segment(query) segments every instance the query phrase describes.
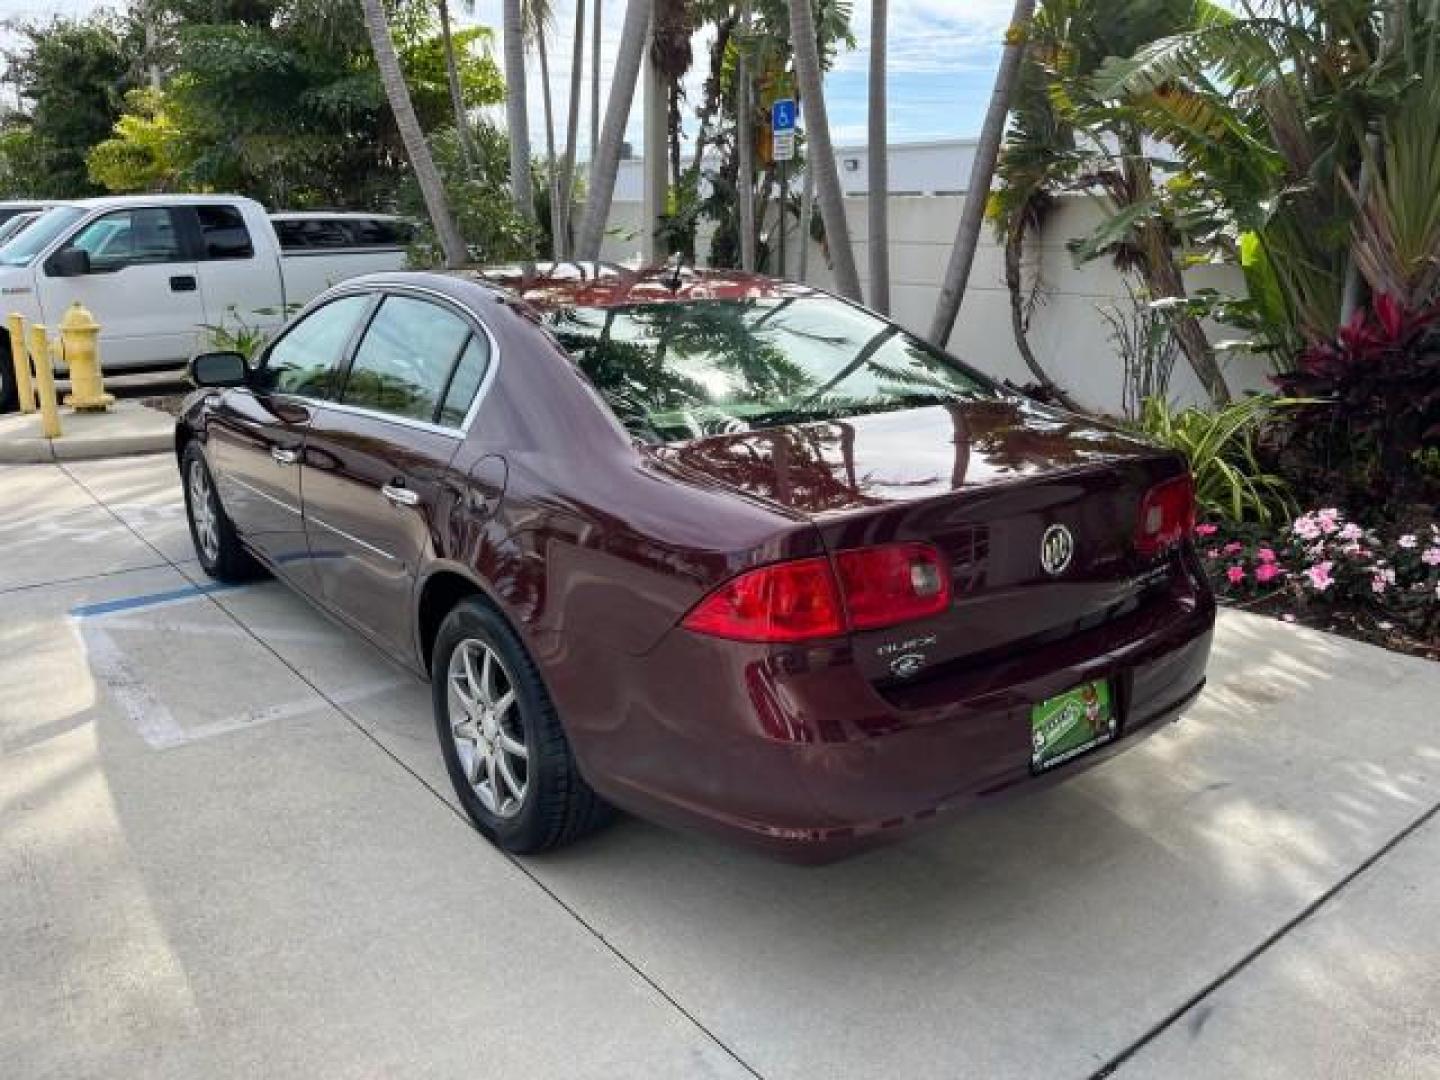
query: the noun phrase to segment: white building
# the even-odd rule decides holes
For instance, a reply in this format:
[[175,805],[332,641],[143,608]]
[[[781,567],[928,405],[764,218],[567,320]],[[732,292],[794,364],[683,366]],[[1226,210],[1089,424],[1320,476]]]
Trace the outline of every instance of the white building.
[[[896,144],[889,147],[889,187],[891,195],[963,195],[967,185],[977,143],[976,139],[951,139],[934,141]],[[847,196],[862,196],[868,193],[869,148],[866,144],[836,147],[835,155],[842,188]],[[618,202],[640,202],[643,198],[643,160],[633,157],[620,162],[614,198]]]

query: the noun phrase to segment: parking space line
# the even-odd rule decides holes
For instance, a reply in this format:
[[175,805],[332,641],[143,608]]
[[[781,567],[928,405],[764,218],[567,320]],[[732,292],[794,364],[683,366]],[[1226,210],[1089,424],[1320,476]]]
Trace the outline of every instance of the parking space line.
[[196,584],[176,589],[107,601],[81,605],[71,609],[69,613],[73,618],[88,618],[117,612],[187,601],[216,592],[231,591],[246,587],[242,585],[219,583]]

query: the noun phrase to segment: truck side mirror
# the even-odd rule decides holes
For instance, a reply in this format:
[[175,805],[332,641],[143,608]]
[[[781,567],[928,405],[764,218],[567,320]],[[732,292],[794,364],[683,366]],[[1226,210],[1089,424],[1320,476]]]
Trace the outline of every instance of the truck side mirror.
[[249,370],[245,357],[240,353],[232,351],[197,354],[190,362],[189,373],[192,382],[198,387],[223,388],[244,386],[248,380]]
[[58,252],[48,261],[47,270],[53,276],[62,277],[83,276],[92,273],[89,252],[83,248],[71,247]]

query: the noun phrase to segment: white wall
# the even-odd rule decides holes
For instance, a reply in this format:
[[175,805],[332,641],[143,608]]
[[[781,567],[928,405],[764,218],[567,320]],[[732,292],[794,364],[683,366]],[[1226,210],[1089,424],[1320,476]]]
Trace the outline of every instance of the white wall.
[[[1119,414],[1123,398],[1123,367],[1098,308],[1126,296],[1121,276],[1107,259],[1075,268],[1065,241],[1089,234],[1099,212],[1088,198],[1063,198],[1040,239],[1028,245],[1027,278],[1038,260],[1046,287],[1045,300],[1033,316],[1029,338],[1036,356],[1052,377],[1086,407]],[[892,316],[904,327],[924,336],[929,330],[964,200],[955,196],[891,196],[890,203]],[[990,375],[1022,385],[1034,381],[1014,345],[1001,251],[987,225],[958,322],[947,347],[955,354]],[[638,261],[640,208],[637,203],[615,203],[603,257],[620,261]],[[1268,388],[1264,361],[1245,354],[1222,355],[1220,361],[1234,392]],[[867,199],[847,198],[845,207],[864,289],[868,290]],[[1235,267],[1201,267],[1187,273],[1189,288],[1213,287],[1223,292],[1243,293],[1243,280]],[[1171,383],[1171,397],[1181,403],[1201,403],[1207,398],[1183,355],[1179,356]],[[833,278],[818,245],[810,245],[808,284],[832,289]],[[1213,340],[1235,335],[1220,327],[1212,327]],[[799,265],[792,246],[790,273]]]

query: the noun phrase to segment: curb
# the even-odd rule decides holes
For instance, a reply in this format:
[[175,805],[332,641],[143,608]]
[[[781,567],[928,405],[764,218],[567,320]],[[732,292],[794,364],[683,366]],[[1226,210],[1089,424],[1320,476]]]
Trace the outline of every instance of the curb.
[[[127,420],[141,421],[139,425],[131,424],[132,429],[108,433],[101,431],[72,432],[54,440],[31,434],[11,435],[6,428],[20,428],[32,414],[17,414],[0,417],[0,464],[40,464],[153,454],[172,451],[174,444],[174,420],[169,414],[136,404],[123,409],[122,415]],[[68,413],[64,418],[67,425],[74,423]],[[132,430],[138,425],[143,430]]]

